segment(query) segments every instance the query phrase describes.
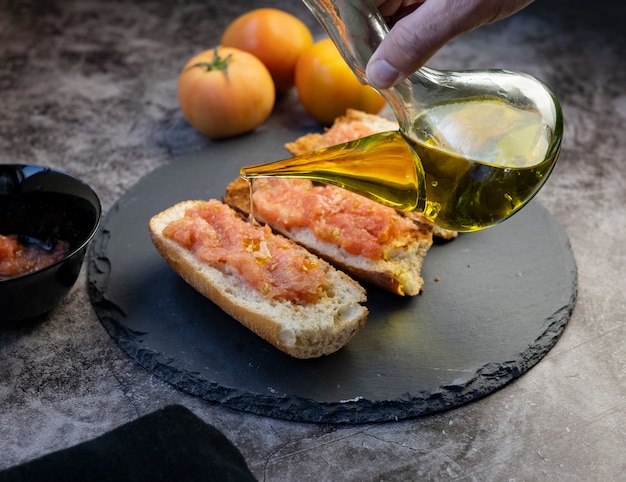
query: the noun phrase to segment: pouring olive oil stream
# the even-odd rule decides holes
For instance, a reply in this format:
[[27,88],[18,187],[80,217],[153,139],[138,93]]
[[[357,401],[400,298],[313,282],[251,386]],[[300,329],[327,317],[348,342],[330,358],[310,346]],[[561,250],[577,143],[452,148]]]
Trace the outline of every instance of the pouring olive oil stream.
[[[262,177],[305,178],[342,187],[389,206],[406,211],[419,211],[439,226],[458,231],[475,231],[495,225],[508,218],[524,206],[543,185],[552,171],[559,155],[563,129],[562,113],[558,100],[542,82],[526,74],[502,70],[468,71],[438,71],[424,67],[402,83],[381,93],[391,108],[399,124],[399,130],[380,133],[279,161],[243,167],[240,175],[250,181]],[[354,0],[303,0],[328,33],[360,80],[366,84],[365,67],[370,56],[387,33],[387,26],[372,1]]]

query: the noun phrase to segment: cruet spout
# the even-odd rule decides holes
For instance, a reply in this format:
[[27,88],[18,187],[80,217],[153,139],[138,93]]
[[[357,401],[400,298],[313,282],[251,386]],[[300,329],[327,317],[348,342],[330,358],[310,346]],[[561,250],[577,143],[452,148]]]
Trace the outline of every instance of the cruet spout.
[[[248,166],[241,169],[241,175],[247,179],[270,177],[307,179],[334,185],[353,191],[382,204],[404,211],[423,211],[425,207],[424,173],[414,151],[398,131],[386,131],[307,153],[295,157],[273,162]],[[380,159],[384,159],[384,166],[381,166]]]

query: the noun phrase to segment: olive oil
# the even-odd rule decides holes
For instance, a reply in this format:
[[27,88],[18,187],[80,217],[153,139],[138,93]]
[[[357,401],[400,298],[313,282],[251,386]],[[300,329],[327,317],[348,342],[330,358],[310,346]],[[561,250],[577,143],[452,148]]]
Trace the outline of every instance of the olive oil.
[[281,161],[242,168],[241,175],[248,179],[271,176],[305,178],[337,185],[392,207],[407,211],[419,211],[441,227],[459,231],[474,231],[494,225],[511,216],[532,198],[550,173],[558,156],[560,138],[555,139],[551,130],[542,123],[539,113],[514,106],[498,99],[478,98],[436,105],[425,111],[415,119],[410,133],[385,132]]
[[420,160],[425,174],[425,187],[426,203],[424,215],[442,227],[460,231],[475,231],[498,223],[511,216],[530,200],[545,181],[552,170],[559,153],[560,139],[555,141],[552,131],[542,123],[538,112],[519,108],[499,100],[482,98],[470,101],[445,104],[430,109],[416,119],[413,128],[425,141],[417,141],[407,138]]
[[254,187],[254,180],[255,179],[251,178],[248,180],[249,198],[249,208],[248,221],[251,225],[255,225],[256,223],[255,215],[254,210],[254,203],[253,199]]

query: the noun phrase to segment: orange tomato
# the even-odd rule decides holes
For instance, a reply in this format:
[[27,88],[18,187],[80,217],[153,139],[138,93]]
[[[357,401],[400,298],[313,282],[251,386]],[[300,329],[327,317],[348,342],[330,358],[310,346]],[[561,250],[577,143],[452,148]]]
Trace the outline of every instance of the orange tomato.
[[207,50],[191,58],[182,69],[178,80],[177,91],[180,108],[187,121],[200,132],[214,140],[242,134],[253,130],[265,121],[272,111],[275,100],[275,89],[270,73],[261,61],[249,53],[233,48],[217,48]]
[[385,106],[385,101],[379,93],[369,86],[361,84],[341,55],[338,49],[330,39],[324,39],[317,42],[302,53],[296,65],[295,74],[295,83],[300,100],[307,112],[315,119],[323,125],[330,125],[336,117],[344,114],[348,108],[360,110],[368,113],[377,114]]
[[235,19],[224,31],[221,41],[222,46],[238,48],[253,54],[263,62],[271,73],[278,93],[287,92],[294,84],[294,71],[297,60],[302,52],[313,44],[312,34],[306,25],[296,17],[281,10],[270,8],[262,8],[253,10]]

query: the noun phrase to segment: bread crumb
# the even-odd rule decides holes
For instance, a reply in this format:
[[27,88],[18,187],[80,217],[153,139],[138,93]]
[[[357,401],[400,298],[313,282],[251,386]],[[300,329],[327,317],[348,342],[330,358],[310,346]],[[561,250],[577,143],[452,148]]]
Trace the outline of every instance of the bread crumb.
[[441,281],[440,280],[439,276],[435,276],[434,279],[435,282]]

